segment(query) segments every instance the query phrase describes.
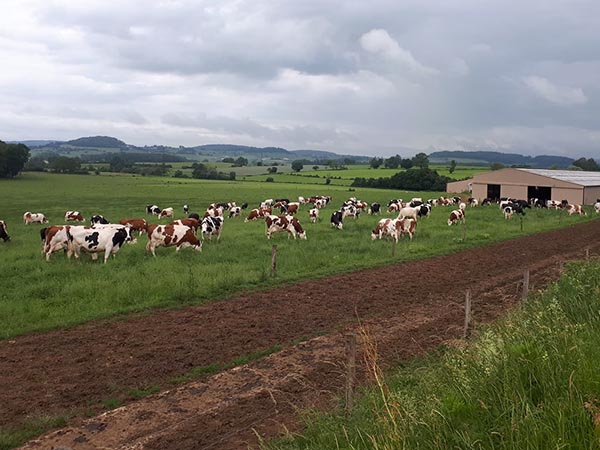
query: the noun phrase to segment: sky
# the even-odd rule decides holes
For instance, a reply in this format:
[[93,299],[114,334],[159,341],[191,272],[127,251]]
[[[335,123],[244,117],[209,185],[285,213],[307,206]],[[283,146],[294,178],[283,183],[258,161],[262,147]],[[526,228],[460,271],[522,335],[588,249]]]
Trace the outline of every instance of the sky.
[[109,135],[135,145],[191,146],[215,143],[326,150],[347,154],[385,156],[437,150],[486,150],[535,154],[600,157],[600,2],[593,0],[378,0],[362,1],[340,0],[120,0],[2,0],[0,23],[0,140],[68,140],[84,136]]

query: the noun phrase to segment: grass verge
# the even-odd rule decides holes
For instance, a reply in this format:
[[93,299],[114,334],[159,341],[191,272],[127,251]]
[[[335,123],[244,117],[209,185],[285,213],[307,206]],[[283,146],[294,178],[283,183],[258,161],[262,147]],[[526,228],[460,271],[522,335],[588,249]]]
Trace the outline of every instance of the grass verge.
[[543,293],[531,297],[505,319],[482,329],[470,345],[460,348],[448,348],[439,355],[434,355],[399,368],[366,391],[351,415],[346,416],[341,412],[324,415],[313,413],[307,415],[307,428],[303,434],[264,445],[269,449],[452,449],[600,449],[600,372],[597,365],[600,360],[600,262],[571,264],[566,275]]

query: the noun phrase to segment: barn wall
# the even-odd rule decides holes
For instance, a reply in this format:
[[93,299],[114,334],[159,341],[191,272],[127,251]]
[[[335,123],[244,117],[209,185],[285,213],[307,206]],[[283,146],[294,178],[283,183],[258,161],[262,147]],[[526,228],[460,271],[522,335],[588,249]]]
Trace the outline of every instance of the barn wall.
[[473,183],[472,188],[472,192],[471,196],[474,198],[478,199],[480,202],[487,197],[487,184],[477,183]]
[[468,191],[471,185],[473,180],[471,179],[466,179],[468,180],[464,180],[452,182],[447,183],[447,185],[446,192],[451,193],[460,193]]
[[595,204],[598,199],[600,199],[600,186],[596,186],[594,187],[586,187],[584,191],[584,199],[583,204],[590,205],[591,205]]
[[552,188],[552,199],[560,201],[566,200],[570,203],[575,204],[583,204],[583,195],[584,191],[583,187],[575,188],[556,188]]
[[527,194],[528,192],[527,185],[501,184],[501,197],[507,197],[515,199],[520,199],[524,200],[527,199]]
[[512,168],[498,170],[482,173],[474,175],[474,183],[494,184],[507,185],[505,184],[531,186],[542,186],[562,188],[568,188],[581,187],[573,183],[563,181],[543,176]]

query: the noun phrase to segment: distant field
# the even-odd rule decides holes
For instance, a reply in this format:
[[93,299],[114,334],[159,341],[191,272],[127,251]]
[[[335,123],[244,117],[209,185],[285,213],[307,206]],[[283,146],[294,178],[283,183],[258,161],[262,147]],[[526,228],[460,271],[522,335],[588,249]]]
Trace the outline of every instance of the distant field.
[[[588,220],[592,217],[559,217],[558,211],[532,211],[525,217],[523,234],[520,230],[518,220],[505,221],[496,206],[467,211],[467,242],[462,241],[463,227],[447,227],[448,208],[435,208],[430,219],[420,221],[414,242],[402,241],[392,259],[390,242],[370,240],[370,233],[379,218],[364,216],[357,220],[348,220],[343,231],[331,229],[328,221],[332,211],[351,195],[369,202],[378,201],[386,205],[390,198],[437,197],[440,193],[363,189],[349,191],[348,187],[322,184],[294,184],[251,182],[226,182],[117,175],[86,176],[27,173],[14,180],[0,180],[3,200],[0,218],[7,222],[12,241],[8,243],[0,242],[1,271],[0,278],[0,340],[24,333],[69,325],[121,313],[162,306],[181,306],[222,298],[244,289],[265,288],[277,283],[350,271],[361,268],[447,253],[474,246]],[[128,245],[105,265],[91,261],[85,254],[80,262],[66,260],[63,254],[55,254],[49,263],[42,260],[40,254],[39,225],[23,225],[22,216],[25,211],[44,212],[53,224],[62,224],[65,210],[80,210],[86,218],[99,212],[114,222],[121,218],[145,217],[144,205],[155,203],[162,207],[174,207],[178,217],[182,216],[181,206],[186,203],[195,211],[202,213],[209,203],[216,201],[248,202],[252,207],[267,198],[309,196],[316,194],[329,195],[335,200],[322,213],[322,220],[315,225],[308,222],[307,207],[302,207],[299,216],[308,234],[308,241],[289,240],[280,233],[271,242],[264,237],[265,227],[261,222],[243,223],[242,219],[226,219],[221,242],[206,242],[202,254],[185,248],[178,255],[173,248],[159,248],[155,259],[145,254],[145,236],[135,245]],[[273,280],[269,274],[272,243],[279,245],[278,276]],[[158,220],[148,216],[151,223]]]
[[[263,181],[270,176],[276,181],[283,182],[309,183],[314,182],[318,184],[325,183],[326,178],[331,178],[331,183],[335,185],[344,185],[349,186],[355,178],[381,178],[390,177],[399,172],[405,171],[402,169],[384,169],[386,168],[373,169],[366,165],[353,165],[344,170],[332,170],[328,169],[324,166],[318,170],[313,170],[306,167],[296,175],[284,176],[262,175],[256,176],[259,180]],[[432,165],[430,168],[438,171],[440,175],[447,176],[454,179],[463,179],[489,170],[489,168],[475,167],[457,167],[454,173],[450,174],[446,165]],[[307,177],[309,180],[303,180],[302,177]],[[314,177],[316,176],[320,177],[315,179],[308,177]]]

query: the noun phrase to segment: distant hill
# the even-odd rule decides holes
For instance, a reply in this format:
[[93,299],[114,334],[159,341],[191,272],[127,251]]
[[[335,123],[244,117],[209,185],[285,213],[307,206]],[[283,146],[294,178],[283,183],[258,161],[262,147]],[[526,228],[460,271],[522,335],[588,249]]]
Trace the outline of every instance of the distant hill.
[[568,157],[545,155],[534,156],[536,157],[512,153],[505,153],[489,151],[475,151],[471,152],[465,151],[438,151],[428,155],[431,163],[447,164],[454,159],[457,163],[477,165],[488,165],[495,162],[503,164],[507,166],[515,165],[522,166],[528,166],[534,168],[548,168],[552,167],[563,168],[568,168],[574,160]]
[[69,141],[63,143],[69,146],[81,148],[115,148],[126,149],[130,146],[124,142],[118,139],[113,137],[103,136],[96,136],[92,137],[84,137]]

